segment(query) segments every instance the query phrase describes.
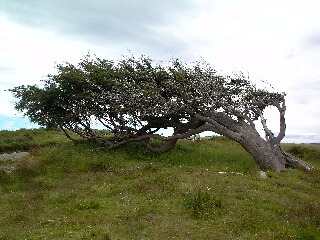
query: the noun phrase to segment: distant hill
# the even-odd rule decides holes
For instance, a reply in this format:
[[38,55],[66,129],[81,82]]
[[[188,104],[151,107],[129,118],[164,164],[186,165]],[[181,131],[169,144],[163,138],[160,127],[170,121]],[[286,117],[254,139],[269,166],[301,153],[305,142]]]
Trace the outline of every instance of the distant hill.
[[320,146],[320,143],[311,143],[311,144],[316,146]]

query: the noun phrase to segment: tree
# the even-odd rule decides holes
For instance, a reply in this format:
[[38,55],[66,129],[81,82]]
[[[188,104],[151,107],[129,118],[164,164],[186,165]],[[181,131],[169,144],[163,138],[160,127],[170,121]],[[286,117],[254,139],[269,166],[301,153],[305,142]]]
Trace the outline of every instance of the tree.
[[[285,94],[259,89],[242,74],[231,77],[220,75],[204,62],[198,62],[189,66],[178,60],[174,60],[167,66],[156,64],[149,58],[142,56],[138,59],[133,57],[125,58],[116,63],[112,61],[85,56],[76,67],[69,63],[57,65],[57,74],[48,75],[44,82],[44,87],[32,86],[21,86],[10,89],[14,96],[19,99],[15,107],[29,117],[31,121],[44,126],[58,126],[70,138],[69,131],[73,131],[82,137],[101,143],[107,148],[113,148],[131,142],[139,142],[152,151],[160,153],[171,149],[178,140],[205,131],[212,131],[225,136],[240,143],[253,158],[261,169],[270,169],[279,171],[287,167],[312,169],[307,163],[283,151],[279,145],[285,134]],[[265,109],[272,105],[279,111],[280,127],[279,133],[275,135],[268,128],[263,114]],[[261,120],[265,134],[265,138],[261,137],[256,129],[255,122]],[[158,131],[164,128],[173,128],[173,134],[167,137],[160,135]],[[106,131],[98,131],[93,128],[98,124],[102,125],[111,134],[105,135]],[[163,144],[154,144],[153,139],[160,140]]]

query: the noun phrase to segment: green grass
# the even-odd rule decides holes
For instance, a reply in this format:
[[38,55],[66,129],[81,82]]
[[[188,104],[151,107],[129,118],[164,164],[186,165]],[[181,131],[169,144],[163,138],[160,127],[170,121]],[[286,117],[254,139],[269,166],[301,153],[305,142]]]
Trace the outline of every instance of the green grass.
[[34,130],[26,129],[19,129],[21,130],[14,131],[4,130],[0,131],[0,153],[7,152],[21,151],[28,150],[35,147],[42,147],[50,145],[53,145],[61,143],[69,142],[69,141],[62,132],[54,130],[38,129],[32,129]]
[[[176,147],[169,152],[160,155],[151,153],[138,144],[133,143],[124,147],[107,151],[101,150],[99,146],[85,142],[75,143],[57,140],[58,145],[51,144],[33,149],[32,154],[35,161],[31,164],[21,162],[17,170],[11,173],[0,172],[0,239],[225,239],[320,239],[320,177],[317,171],[312,172],[290,169],[280,173],[267,172],[269,179],[262,179],[258,177],[254,161],[237,143],[218,137],[210,140],[192,141],[179,141]],[[283,145],[289,151],[297,155],[295,147],[303,147],[304,158],[320,169],[320,148],[304,145]],[[229,172],[228,174],[219,174],[218,171]]]

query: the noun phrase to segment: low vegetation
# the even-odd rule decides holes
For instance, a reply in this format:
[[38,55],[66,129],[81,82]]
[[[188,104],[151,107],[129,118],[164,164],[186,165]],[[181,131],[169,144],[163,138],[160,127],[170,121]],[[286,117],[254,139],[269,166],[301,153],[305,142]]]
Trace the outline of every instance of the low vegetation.
[[46,146],[59,144],[61,143],[70,142],[61,132],[57,131],[49,131],[45,129],[32,129],[34,130],[26,129],[21,129],[17,131],[13,131],[5,130],[0,131],[0,153],[6,152],[10,152],[28,150],[32,148],[37,148]]
[[[33,162],[22,158],[15,171],[8,173],[0,170],[0,239],[232,239],[320,239],[320,176],[318,171],[307,172],[301,169],[287,169],[280,173],[267,172],[268,179],[261,179],[257,174],[258,170],[254,161],[239,144],[223,137],[216,137],[198,141],[180,140],[172,151],[161,154],[152,153],[137,143],[131,143],[125,146],[105,151],[98,145],[85,141],[71,142],[59,131],[34,130],[0,131],[0,152],[27,150],[32,154]],[[320,148],[309,145],[286,144],[282,147],[320,169]]]

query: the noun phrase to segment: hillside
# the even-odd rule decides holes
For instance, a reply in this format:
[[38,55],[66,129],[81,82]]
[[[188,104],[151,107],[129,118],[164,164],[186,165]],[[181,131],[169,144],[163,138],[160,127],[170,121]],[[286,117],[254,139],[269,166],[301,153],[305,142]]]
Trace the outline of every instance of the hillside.
[[[0,239],[260,239],[320,239],[320,176],[318,171],[309,172],[293,169],[289,169],[279,173],[267,172],[268,178],[264,180],[258,176],[255,164],[251,157],[236,143],[221,137],[192,142],[185,140],[180,141],[172,151],[160,155],[149,152],[138,144],[131,144],[121,148],[105,151],[99,146],[84,141],[70,142],[59,131],[37,130],[0,131],[0,152],[27,151],[31,153],[16,164],[12,172],[0,171]],[[308,145],[287,144],[282,147],[320,169],[320,147]],[[1,162],[0,168],[13,163]]]

